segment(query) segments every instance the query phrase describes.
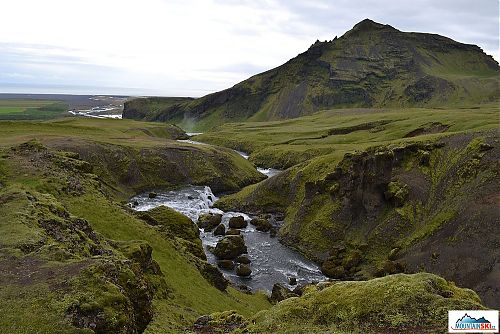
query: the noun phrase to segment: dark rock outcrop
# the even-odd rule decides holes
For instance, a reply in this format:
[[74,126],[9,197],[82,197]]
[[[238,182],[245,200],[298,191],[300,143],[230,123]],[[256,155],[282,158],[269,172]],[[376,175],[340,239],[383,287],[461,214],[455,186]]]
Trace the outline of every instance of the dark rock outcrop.
[[294,297],[298,297],[299,295],[293,292],[280,283],[277,283],[273,285],[272,292],[270,298],[269,298],[272,303],[277,303],[286,299]]
[[221,224],[220,224],[214,229],[213,234],[215,236],[224,236],[226,234],[226,230],[225,225]]
[[207,214],[202,214],[199,216],[197,224],[199,228],[203,229],[206,231],[210,231],[217,227],[220,223],[221,225],[222,216],[223,215],[219,214],[205,213]]
[[238,265],[236,268],[236,274],[239,276],[246,277],[250,276],[252,272],[250,266],[246,264],[238,264]]
[[248,224],[242,216],[238,216],[234,217],[231,217],[229,221],[229,228],[238,229],[246,228]]
[[260,218],[255,218],[250,221],[250,225],[251,224],[255,226],[257,231],[265,232],[269,232],[273,227],[273,226],[269,221],[269,220],[263,217],[258,217]]
[[219,259],[224,260],[231,260],[242,254],[247,252],[247,248],[244,241],[243,237],[241,236],[226,235],[223,239],[218,242],[216,246],[213,250],[213,254]]
[[252,261],[248,258],[249,257],[245,255],[241,255],[239,256],[234,260],[238,263],[245,264],[250,264],[251,262]]

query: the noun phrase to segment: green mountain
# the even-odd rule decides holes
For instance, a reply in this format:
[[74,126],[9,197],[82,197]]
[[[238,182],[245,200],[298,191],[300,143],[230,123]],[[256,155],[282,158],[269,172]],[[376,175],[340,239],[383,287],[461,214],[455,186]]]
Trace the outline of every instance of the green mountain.
[[357,24],[341,37],[325,42],[317,41],[305,52],[276,68],[254,76],[228,89],[196,99],[180,101],[170,98],[150,98],[133,100],[125,104],[124,118],[175,122],[186,128],[201,129],[226,122],[247,120],[254,121],[286,119],[310,114],[323,109],[345,107],[392,107],[470,105],[496,100],[500,95],[500,67],[492,57],[487,55],[477,46],[460,43],[440,35],[399,31],[391,26],[377,23],[367,19]]

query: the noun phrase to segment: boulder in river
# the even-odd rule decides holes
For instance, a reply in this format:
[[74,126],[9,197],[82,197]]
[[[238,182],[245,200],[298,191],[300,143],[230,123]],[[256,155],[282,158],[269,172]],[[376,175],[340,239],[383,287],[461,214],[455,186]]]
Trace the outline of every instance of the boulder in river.
[[270,230],[270,237],[273,238],[277,236],[278,230],[274,227],[273,226]]
[[250,221],[250,225],[251,224],[255,226],[257,231],[266,232],[270,231],[273,227],[273,226],[269,221],[268,219],[261,217],[257,218],[255,218]]
[[246,264],[239,264],[236,268],[236,274],[239,276],[246,277],[250,276],[252,272],[250,266]]
[[153,192],[150,192],[148,195],[149,198],[152,199],[157,197],[157,193]]
[[241,234],[240,230],[231,228],[226,231],[226,235],[239,235]]
[[224,223],[223,225],[222,223],[218,225],[213,232],[213,235],[216,236],[224,236],[226,233]]
[[217,262],[217,266],[222,269],[231,270],[233,270],[235,266],[235,263],[231,260],[220,260],[218,261]]
[[273,285],[270,301],[273,303],[277,303],[286,299],[293,297],[298,297],[298,295],[290,290],[280,283],[277,283]]
[[238,263],[245,264],[250,264],[251,262],[252,261],[248,258],[249,257],[245,255],[241,255],[237,257],[235,261]]
[[222,220],[222,215],[220,214],[206,213],[200,215],[197,223],[198,227],[204,229],[205,231],[209,231],[212,230],[220,224]]
[[245,244],[244,240],[242,236],[227,235],[217,243],[216,247],[212,251],[215,256],[219,259],[227,259],[231,260],[244,253],[247,253],[247,248]]
[[231,217],[229,221],[229,227],[232,228],[241,229],[247,227],[248,223],[245,220],[243,216],[238,216],[234,217]]
[[294,277],[289,277],[289,285],[297,285],[297,279]]

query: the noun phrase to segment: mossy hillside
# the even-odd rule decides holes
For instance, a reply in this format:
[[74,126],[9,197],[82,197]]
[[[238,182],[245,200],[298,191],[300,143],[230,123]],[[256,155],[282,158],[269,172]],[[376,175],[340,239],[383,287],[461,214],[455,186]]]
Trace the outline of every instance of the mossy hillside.
[[381,331],[435,333],[446,332],[448,309],[483,309],[479,298],[472,290],[457,288],[454,284],[434,275],[421,273],[413,275],[400,274],[362,282],[338,282],[324,288],[311,288],[302,297],[285,300],[269,310],[260,312],[252,319],[255,324],[248,326],[248,332],[254,333],[380,333]]
[[149,120],[153,119],[158,113],[167,108],[180,103],[192,100],[191,98],[173,97],[152,97],[148,98],[138,98],[126,101],[124,104],[124,110],[125,118],[131,119],[144,120]]
[[[65,318],[71,305],[78,305],[77,314],[83,314],[76,323],[88,328],[94,321],[84,320],[96,314],[105,314],[104,319],[115,319],[108,323],[117,327],[124,323],[136,325],[148,318],[144,315],[123,316],[135,310],[133,301],[141,301],[135,291],[149,285],[152,290],[146,290],[142,294],[153,298],[151,312],[146,314],[153,317],[146,331],[152,333],[175,333],[180,331],[200,314],[229,309],[237,309],[243,314],[249,315],[269,305],[264,295],[245,295],[230,288],[225,292],[220,291],[209,282],[209,277],[191,261],[193,255],[178,247],[177,234],[188,239],[193,237],[187,228],[186,217],[178,223],[178,215],[169,211],[161,217],[167,230],[152,226],[110,198],[105,186],[85,171],[78,168],[78,160],[53,151],[36,142],[32,142],[14,149],[3,149],[1,164],[5,180],[2,184],[1,208],[7,219],[2,221],[2,257],[2,261],[21,261],[27,256],[47,262],[48,270],[53,270],[52,261],[70,261],[77,269],[72,275],[63,269],[57,277],[69,281],[76,288],[69,293],[64,286],[52,285],[34,276],[33,287],[1,285],[3,293],[2,308],[12,310],[5,313],[10,320],[5,326],[16,326],[27,331],[35,323],[39,324],[41,333],[58,332],[52,323],[61,323],[61,332],[70,332],[75,329]],[[13,194],[30,192],[45,200],[49,208],[44,214],[54,213],[86,220],[92,230],[99,234],[99,240],[105,238],[102,261],[92,257],[89,264],[85,262],[79,267],[79,257],[86,257],[97,249],[95,241],[74,229],[76,220],[60,225],[63,229],[55,229],[54,236],[59,236],[59,231],[67,231],[56,247],[32,218],[32,214],[24,213],[26,195],[13,195],[5,187],[20,189]],[[22,300],[30,301],[35,305],[45,302],[53,306],[45,305],[44,312],[34,312],[44,319],[33,316],[20,318],[30,310],[20,311],[19,307],[27,305]],[[134,240],[142,240],[151,245],[153,259],[158,263],[156,268],[150,260],[128,267],[128,263],[134,264],[137,258],[147,258],[148,246]],[[147,273],[144,268],[148,263],[161,272]],[[123,285],[120,291],[131,291],[128,296],[121,296],[114,286]],[[139,280],[133,279],[135,270],[144,273]],[[62,295],[68,298],[62,305],[55,302]],[[104,282],[100,277],[104,274],[111,275]],[[4,239],[15,234],[18,239]],[[25,217],[30,225],[23,223]],[[22,293],[13,294],[13,289]]]
[[[417,107],[468,106],[495,101],[500,97],[497,89],[500,78],[500,69],[497,62],[476,46],[459,43],[440,35],[402,32],[390,26],[364,19],[341,37],[328,41],[314,43],[308,50],[278,67],[252,77],[228,89],[193,100],[165,107],[162,111],[155,113],[153,118],[147,116],[143,119],[159,121],[174,121],[190,129],[207,130],[223,123],[245,121],[264,121],[293,118],[311,114],[319,110],[334,108],[384,107],[397,108]],[[133,117],[142,114],[134,109],[131,113]],[[125,118],[128,113],[125,107]]]
[[[33,190],[27,191],[25,187],[15,184],[2,188],[0,211],[7,220],[2,220],[1,231],[13,232],[3,236],[0,244],[1,284],[0,293],[2,297],[1,307],[4,321],[0,322],[1,332],[29,333],[35,325],[39,333],[66,332],[81,332],[72,326],[94,328],[97,332],[114,331],[124,328],[131,332],[142,330],[150,319],[152,294],[154,290],[159,291],[165,289],[165,283],[160,280],[154,287],[151,279],[159,273],[153,271],[149,272],[149,267],[152,263],[150,258],[129,260],[125,255],[116,249],[92,229],[86,220],[72,216],[52,195],[38,193]],[[4,238],[15,233],[19,236],[4,243]],[[38,309],[30,308],[27,304]]]
[[63,150],[77,152],[81,158],[95,166],[93,172],[119,193],[129,196],[143,191],[157,188],[170,189],[191,184],[210,186],[214,192],[234,191],[242,188],[243,186],[257,182],[264,178],[250,163],[231,150],[209,146],[193,145],[174,142],[170,142],[160,146],[152,147],[137,148],[121,145],[96,143],[92,141],[59,141],[50,143],[51,146]]
[[194,333],[275,333],[333,333],[337,334],[352,333],[410,332],[429,333],[442,333],[446,331],[448,310],[457,309],[484,309],[477,294],[471,290],[458,287],[453,283],[428,273],[420,273],[412,275],[400,274],[359,282],[350,281],[323,283],[307,286],[301,297],[293,297],[280,302],[269,310],[261,311],[251,318],[243,317],[235,312],[225,312],[212,314],[199,319],[192,328]]
[[0,136],[4,145],[21,143],[36,137],[39,142],[57,149],[76,153],[78,157],[94,166],[93,171],[108,187],[116,195],[125,198],[147,189],[158,188],[171,188],[189,184],[210,185],[215,192],[236,190],[244,186],[262,180],[263,176],[247,161],[228,149],[196,145],[178,142],[172,139],[185,138],[185,133],[175,126],[131,121],[118,122],[113,120],[73,119],[71,120],[44,122],[1,122],[0,126],[5,129]]
[[[285,225],[279,230],[282,241],[320,263],[326,263],[337,278],[362,278],[390,274],[403,270],[417,271],[422,268],[437,273],[468,287],[481,290],[481,295],[485,298],[495,291],[493,286],[483,287],[481,281],[473,278],[473,271],[483,268],[487,273],[500,250],[487,240],[497,233],[493,201],[484,202],[478,198],[493,198],[498,191],[494,185],[499,174],[496,160],[498,139],[494,130],[467,134],[452,135],[428,142],[397,144],[372,148],[364,152],[348,154],[341,160],[334,154],[318,157],[289,169],[280,175],[223,198],[215,205],[228,209],[234,208],[257,212],[274,210],[285,213]],[[475,262],[468,275],[456,269],[459,262],[465,259]],[[353,262],[347,259],[356,252],[360,252],[362,258]],[[463,249],[460,259],[453,255],[457,247]],[[458,235],[466,232],[470,241]],[[488,303],[495,303],[493,297],[487,297]],[[483,236],[486,230],[489,237]]]
[[43,142],[69,137],[78,140],[89,140],[114,144],[127,144],[128,146],[143,147],[157,146],[164,143],[168,140],[183,139],[188,138],[183,130],[174,125],[132,121],[133,120],[100,119],[88,118],[70,118],[48,121],[0,121],[0,126],[3,130],[0,134],[1,146],[7,146],[21,144],[35,137]]

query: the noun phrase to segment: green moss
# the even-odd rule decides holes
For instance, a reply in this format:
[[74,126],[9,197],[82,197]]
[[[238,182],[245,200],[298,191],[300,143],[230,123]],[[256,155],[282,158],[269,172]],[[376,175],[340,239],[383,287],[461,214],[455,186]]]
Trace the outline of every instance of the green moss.
[[65,311],[67,306],[67,302],[51,290],[48,285],[42,283],[29,286],[20,286],[13,284],[2,284],[0,291],[0,312],[2,316],[0,323],[0,332],[5,333],[12,333],[27,334],[32,333],[35,327],[37,333],[44,334],[60,333],[61,334],[94,333],[90,330],[86,329],[78,329],[72,326],[69,321],[65,319]]
[[431,274],[424,273],[412,275],[399,274],[363,282],[335,282],[323,289],[311,289],[302,297],[285,300],[269,310],[260,312],[251,321],[255,323],[246,329],[251,333],[373,333],[390,330],[401,332],[424,331],[430,333],[442,333],[446,327],[447,311],[453,309],[479,309],[483,308],[477,295],[470,290],[457,288],[454,284]]
[[396,205],[394,206],[399,206],[403,205],[409,194],[409,190],[408,186],[400,181],[393,181],[388,184],[387,189],[384,194],[386,199],[391,201]]

